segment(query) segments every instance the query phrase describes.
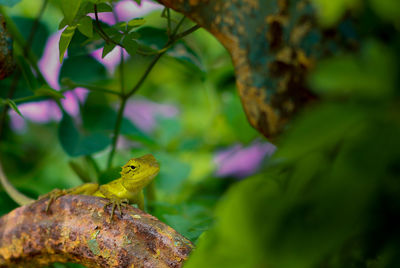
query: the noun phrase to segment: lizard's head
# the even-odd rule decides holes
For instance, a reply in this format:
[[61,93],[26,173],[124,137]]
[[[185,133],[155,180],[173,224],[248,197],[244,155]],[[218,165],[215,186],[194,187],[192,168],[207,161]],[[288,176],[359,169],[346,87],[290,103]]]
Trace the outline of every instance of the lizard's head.
[[158,173],[160,168],[159,164],[153,155],[148,154],[138,158],[133,158],[128,161],[122,168],[121,175],[122,180],[123,178],[123,185],[128,189],[138,189],[140,190],[151,182]]

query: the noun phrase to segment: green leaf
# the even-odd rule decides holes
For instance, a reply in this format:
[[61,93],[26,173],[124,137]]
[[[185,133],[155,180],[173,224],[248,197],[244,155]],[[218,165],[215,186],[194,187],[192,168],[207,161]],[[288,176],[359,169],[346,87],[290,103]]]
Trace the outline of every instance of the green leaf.
[[63,149],[69,156],[76,157],[86,155],[90,155],[100,151],[106,148],[111,143],[111,139],[105,135],[101,133],[93,133],[86,135],[81,134],[75,125],[74,121],[68,114],[64,113],[59,128],[59,139]]
[[162,49],[164,45],[168,42],[168,37],[165,30],[157,28],[151,27],[142,27],[137,30],[137,34],[138,32],[141,38],[137,41],[143,46],[148,47],[148,49],[153,50],[157,50]]
[[100,63],[92,57],[87,55],[83,55],[85,56],[68,57],[65,61],[61,68],[59,77],[60,81],[64,78],[70,78],[73,82],[78,83],[90,84],[93,83],[102,83],[107,75],[105,67]]
[[103,58],[115,48],[116,44],[114,43],[108,43],[108,44],[106,43],[103,48],[102,54],[102,58]]
[[312,88],[321,95],[330,96],[350,96],[358,98],[382,99],[383,98],[391,97],[395,89],[396,70],[394,58],[394,54],[390,49],[383,45],[376,42],[367,42],[364,47],[363,51],[356,56],[352,55],[338,57],[320,62],[317,66],[316,70],[312,75],[310,81]]
[[341,17],[350,9],[355,9],[359,7],[362,1],[358,0],[334,0],[336,1],[328,0],[312,0],[317,8],[318,12],[318,17],[321,24],[326,27],[329,27],[333,25],[338,22]]
[[18,28],[25,40],[28,40],[31,32],[31,30],[34,24],[37,23],[35,33],[35,37],[29,45],[32,50],[39,59],[42,55],[45,47],[50,34],[48,27],[45,23],[40,20],[39,22],[35,22],[35,19],[31,18],[21,17],[16,17],[12,16],[12,19]]
[[375,11],[379,15],[384,19],[396,23],[400,23],[400,1],[396,0],[370,0],[371,5]]
[[7,103],[10,107],[11,108],[19,115],[22,117],[23,117],[23,116],[19,110],[16,104],[13,100],[9,99],[6,100]]
[[202,63],[200,57],[184,42],[178,42],[173,48],[167,51],[167,55],[175,59],[179,62],[192,69],[194,72],[199,74],[203,76],[205,75],[205,67]]
[[129,26],[133,28],[133,27],[137,27],[141,26],[146,23],[146,20],[143,18],[135,18],[127,22],[128,26]]
[[139,5],[141,5],[141,0],[133,0]]
[[70,0],[66,1],[61,1],[61,8],[63,12],[65,19],[68,25],[72,25],[75,18],[79,10],[82,0]]
[[26,61],[24,57],[21,56],[17,56],[16,59],[19,67],[31,91],[32,90],[33,91],[39,87],[37,79],[34,75],[30,66]]
[[0,0],[0,5],[3,5],[11,7],[20,2],[22,0]]
[[[108,3],[97,3],[97,12],[99,13],[108,12],[112,12],[113,9],[112,8]],[[85,9],[84,10],[85,14],[92,13],[94,13],[94,4],[89,2],[85,5]]]
[[75,30],[77,26],[68,26],[62,33],[60,37],[59,46],[59,52],[60,62],[62,62],[65,53],[71,41],[73,36],[74,36]]
[[96,38],[97,34],[98,33],[93,32],[93,37],[88,39],[88,37],[84,35],[79,31],[75,31],[75,33],[68,47],[68,57],[73,57],[78,56],[87,55],[100,48],[104,46],[104,42],[102,41],[100,37]]
[[329,149],[337,144],[341,140],[350,135],[360,132],[364,128],[367,121],[363,109],[356,106],[340,104],[341,105],[329,104],[325,104],[316,107],[301,116],[297,121],[293,122],[292,131],[288,132],[282,141],[279,149],[275,155],[278,158],[293,160],[297,159],[303,155],[307,155],[307,153],[312,152],[318,149]]
[[67,22],[64,17],[59,24],[58,29],[59,30],[63,29],[66,25],[67,27]]
[[86,17],[81,18],[78,23],[78,29],[81,33],[90,38],[93,37],[93,28],[92,19],[88,16],[84,16]]
[[123,40],[123,42],[122,43],[126,51],[132,56],[134,56],[136,54],[138,47],[138,43],[134,40],[126,36]]

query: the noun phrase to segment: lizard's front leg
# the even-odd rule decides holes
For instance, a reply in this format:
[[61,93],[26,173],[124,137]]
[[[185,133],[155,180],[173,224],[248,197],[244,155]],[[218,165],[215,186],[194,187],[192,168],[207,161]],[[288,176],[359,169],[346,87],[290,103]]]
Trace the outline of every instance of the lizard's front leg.
[[69,189],[55,189],[48,193],[43,195],[39,196],[39,200],[46,198],[50,198],[49,199],[48,203],[46,207],[46,212],[48,211],[51,204],[54,201],[61,196],[70,194],[73,195],[92,195],[98,190],[99,186],[97,183],[85,183],[85,184]]

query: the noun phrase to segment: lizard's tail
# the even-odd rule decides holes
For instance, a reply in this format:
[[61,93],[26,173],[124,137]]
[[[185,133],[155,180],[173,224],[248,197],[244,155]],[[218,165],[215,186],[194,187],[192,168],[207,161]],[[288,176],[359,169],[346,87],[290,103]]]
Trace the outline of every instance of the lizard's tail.
[[35,201],[35,200],[30,198],[26,196],[20,192],[10,183],[6,177],[6,175],[4,174],[2,166],[0,161],[0,180],[2,185],[9,196],[17,203],[22,206],[23,205],[25,205]]

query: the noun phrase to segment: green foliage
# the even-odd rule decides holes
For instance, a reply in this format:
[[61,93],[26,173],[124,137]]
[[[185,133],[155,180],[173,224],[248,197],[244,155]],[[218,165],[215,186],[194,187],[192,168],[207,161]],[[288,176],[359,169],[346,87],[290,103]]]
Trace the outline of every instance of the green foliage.
[[[61,121],[48,121],[44,124],[30,122],[24,110],[26,132],[18,132],[8,127],[4,131],[0,148],[7,175],[18,188],[28,195],[37,196],[56,188],[67,188],[82,183],[81,179],[106,183],[118,177],[121,165],[129,158],[152,152],[161,164],[160,174],[146,192],[148,211],[198,244],[185,267],[398,267],[400,263],[398,255],[400,248],[398,225],[400,187],[399,180],[400,143],[399,76],[400,50],[398,0],[336,1],[314,0],[322,27],[335,27],[346,14],[350,21],[353,17],[361,25],[369,25],[368,30],[358,32],[356,50],[319,61],[307,81],[320,101],[301,112],[279,141],[278,150],[272,159],[266,162],[259,173],[240,182],[215,178],[214,154],[217,150],[239,143],[248,144],[261,136],[248,123],[235,90],[234,71],[226,51],[206,32],[198,31],[186,39],[169,43],[181,17],[169,10],[130,20],[109,25],[91,18],[96,3],[98,13],[113,11],[112,1],[62,1],[61,12],[46,23],[40,20],[38,31],[29,49],[37,59],[42,55],[44,44],[55,21],[61,21],[59,28],[64,29],[59,42],[60,62],[68,51],[60,72],[61,90],[57,91],[45,83],[35,68],[35,60],[24,55],[21,45],[15,52],[22,79],[14,88],[14,97],[8,96],[14,78],[0,81],[0,105],[7,105],[19,113],[19,104],[47,100],[61,108]],[[102,47],[102,57],[122,47],[130,54],[129,58],[117,66],[112,74],[89,54]],[[73,89],[83,85],[89,92],[86,98],[77,102],[77,116],[66,113],[67,92],[72,95],[77,94]],[[13,19],[24,40],[28,39],[33,19],[21,18],[17,11]],[[144,112],[140,102],[148,100],[169,105],[176,109],[176,116],[151,106]],[[1,214],[6,213],[16,206],[4,192],[0,192]],[[154,124],[145,129],[131,115],[146,117],[141,122]],[[190,22],[184,22],[178,32],[191,27]],[[344,30],[355,31],[349,25],[341,24]],[[154,59],[165,52],[161,60],[153,64]],[[124,100],[132,92],[132,98]]]
[[105,135],[101,133],[95,133],[85,134],[80,132],[75,125],[72,118],[68,114],[64,113],[59,128],[59,136],[60,142],[62,146],[66,153],[73,157],[88,155],[90,155],[100,151],[104,149],[110,145],[110,139]]
[[[400,237],[397,229],[400,210],[400,190],[399,175],[400,129],[398,97],[399,93],[399,32],[390,27],[392,38],[382,40],[372,32],[362,38],[360,53],[356,54],[335,56],[319,63],[309,80],[313,90],[323,98],[320,104],[310,107],[298,117],[280,141],[277,152],[270,163],[261,173],[234,186],[219,204],[216,213],[216,226],[201,236],[196,250],[191,256],[185,267],[350,267],[397,267],[399,263]],[[357,1],[315,1],[322,4],[321,23],[331,26]],[[387,3],[375,1],[372,6],[380,17]],[[363,10],[357,10],[361,18]],[[392,18],[388,12],[386,19]]]

